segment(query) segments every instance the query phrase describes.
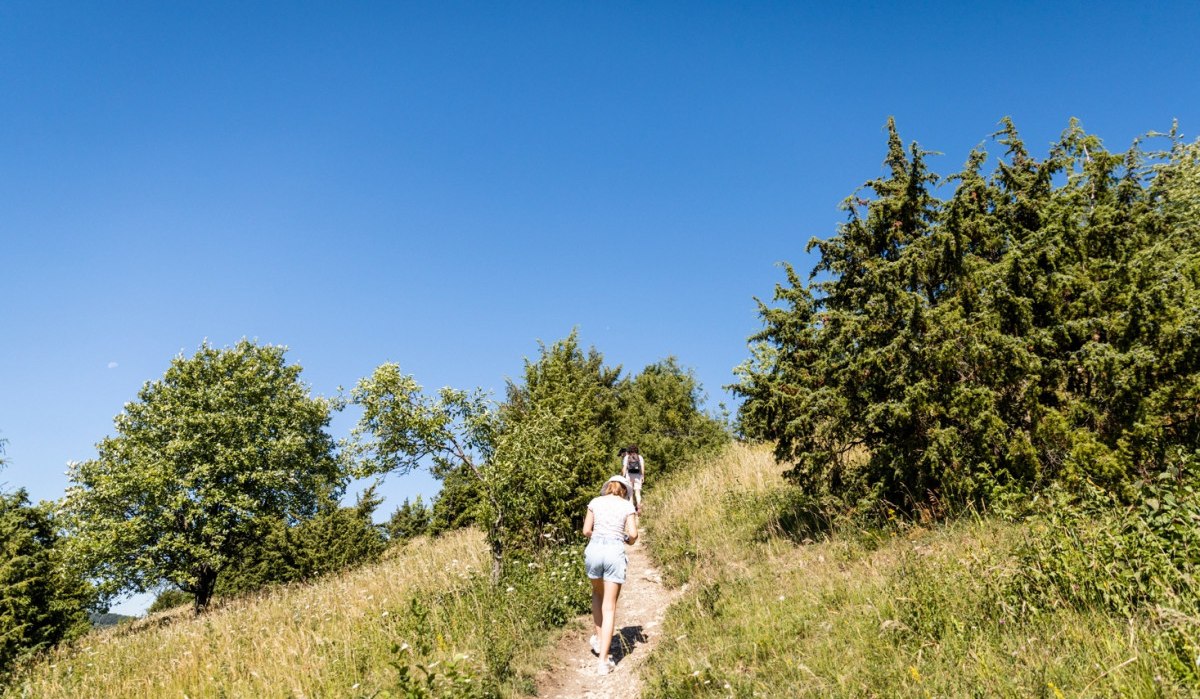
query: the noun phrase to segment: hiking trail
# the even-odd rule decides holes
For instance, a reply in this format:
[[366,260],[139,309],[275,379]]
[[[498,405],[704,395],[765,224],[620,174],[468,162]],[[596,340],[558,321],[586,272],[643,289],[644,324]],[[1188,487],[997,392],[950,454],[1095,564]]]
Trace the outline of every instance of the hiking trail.
[[661,573],[651,559],[644,545],[627,546],[628,566],[626,582],[622,589],[617,607],[616,627],[611,653],[617,667],[607,676],[596,675],[597,657],[591,653],[588,643],[593,628],[590,614],[571,625],[563,635],[548,665],[539,675],[537,683],[537,696],[549,699],[634,699],[641,694],[640,669],[660,640],[663,619],[667,608],[683,590],[669,589],[662,583]]

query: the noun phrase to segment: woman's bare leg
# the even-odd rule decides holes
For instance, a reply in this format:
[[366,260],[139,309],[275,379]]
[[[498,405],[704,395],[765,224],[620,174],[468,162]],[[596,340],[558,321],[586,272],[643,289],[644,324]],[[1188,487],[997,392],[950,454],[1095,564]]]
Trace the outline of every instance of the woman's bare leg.
[[605,662],[609,655],[611,643],[615,628],[615,620],[617,601],[622,587],[620,583],[603,581],[602,623],[597,635],[599,640],[600,650],[600,661]]
[[594,635],[598,641],[601,639],[603,618],[602,613],[602,603],[604,595],[604,581],[601,579],[591,579],[592,595],[591,604],[594,627]]

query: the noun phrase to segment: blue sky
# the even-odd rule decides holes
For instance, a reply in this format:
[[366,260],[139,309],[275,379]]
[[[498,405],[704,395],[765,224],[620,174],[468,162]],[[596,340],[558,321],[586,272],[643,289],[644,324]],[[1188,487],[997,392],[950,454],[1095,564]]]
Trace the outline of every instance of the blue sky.
[[[35,500],[62,495],[66,461],[87,459],[142,383],[161,377],[173,355],[248,337],[286,346],[316,393],[329,395],[391,360],[429,386],[501,388],[539,348],[578,327],[582,341],[632,372],[671,353],[697,372],[715,406],[758,323],[752,296],[769,296],[785,259],[807,271],[806,240],[835,230],[839,201],[882,169],[885,120],[894,114],[904,139],[947,154],[932,161],[935,171],[951,173],[1009,114],[1038,155],[1075,115],[1114,150],[1177,119],[1191,138],[1200,130],[1200,3],[801,3],[614,2],[424,3],[8,2],[0,5],[0,436],[7,439],[6,487],[26,487]],[[427,475],[390,479],[388,511],[407,495],[437,491]],[[351,420],[343,415],[332,428],[343,437]]]

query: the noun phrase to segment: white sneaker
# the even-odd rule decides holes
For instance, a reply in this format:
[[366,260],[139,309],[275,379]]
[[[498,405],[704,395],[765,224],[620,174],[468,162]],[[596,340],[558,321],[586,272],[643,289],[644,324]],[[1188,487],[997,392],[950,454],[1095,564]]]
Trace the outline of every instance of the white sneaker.
[[598,636],[592,635],[589,640],[591,651],[594,655],[599,656],[599,652],[600,646],[597,637]]
[[599,661],[597,668],[597,675],[608,675],[615,667],[615,663],[610,659]]

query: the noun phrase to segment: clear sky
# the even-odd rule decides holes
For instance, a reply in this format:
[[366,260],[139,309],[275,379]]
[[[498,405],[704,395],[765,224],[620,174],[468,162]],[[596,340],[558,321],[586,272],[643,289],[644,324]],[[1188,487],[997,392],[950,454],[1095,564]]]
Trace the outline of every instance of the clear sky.
[[[785,259],[807,272],[806,240],[830,234],[842,218],[837,202],[881,171],[887,116],[895,115],[903,137],[947,155],[933,159],[934,171],[951,172],[1010,115],[1039,156],[1074,115],[1115,150],[1178,119],[1185,135],[1200,133],[1200,2],[901,2],[604,2],[414,3],[72,2],[5,0],[0,7],[0,432],[7,441],[6,488],[25,487],[36,501],[62,495],[67,461],[91,458],[117,413],[180,352],[191,355],[205,338],[221,347],[244,337],[287,346],[315,393],[329,395],[391,360],[429,386],[501,388],[539,348],[578,327],[582,341],[632,372],[671,353],[697,372],[715,406],[746,353],[745,338],[759,327],[753,296],[769,296]],[[390,479],[386,512],[407,495],[437,492],[427,475]],[[334,437],[346,436],[351,418],[334,422]]]

